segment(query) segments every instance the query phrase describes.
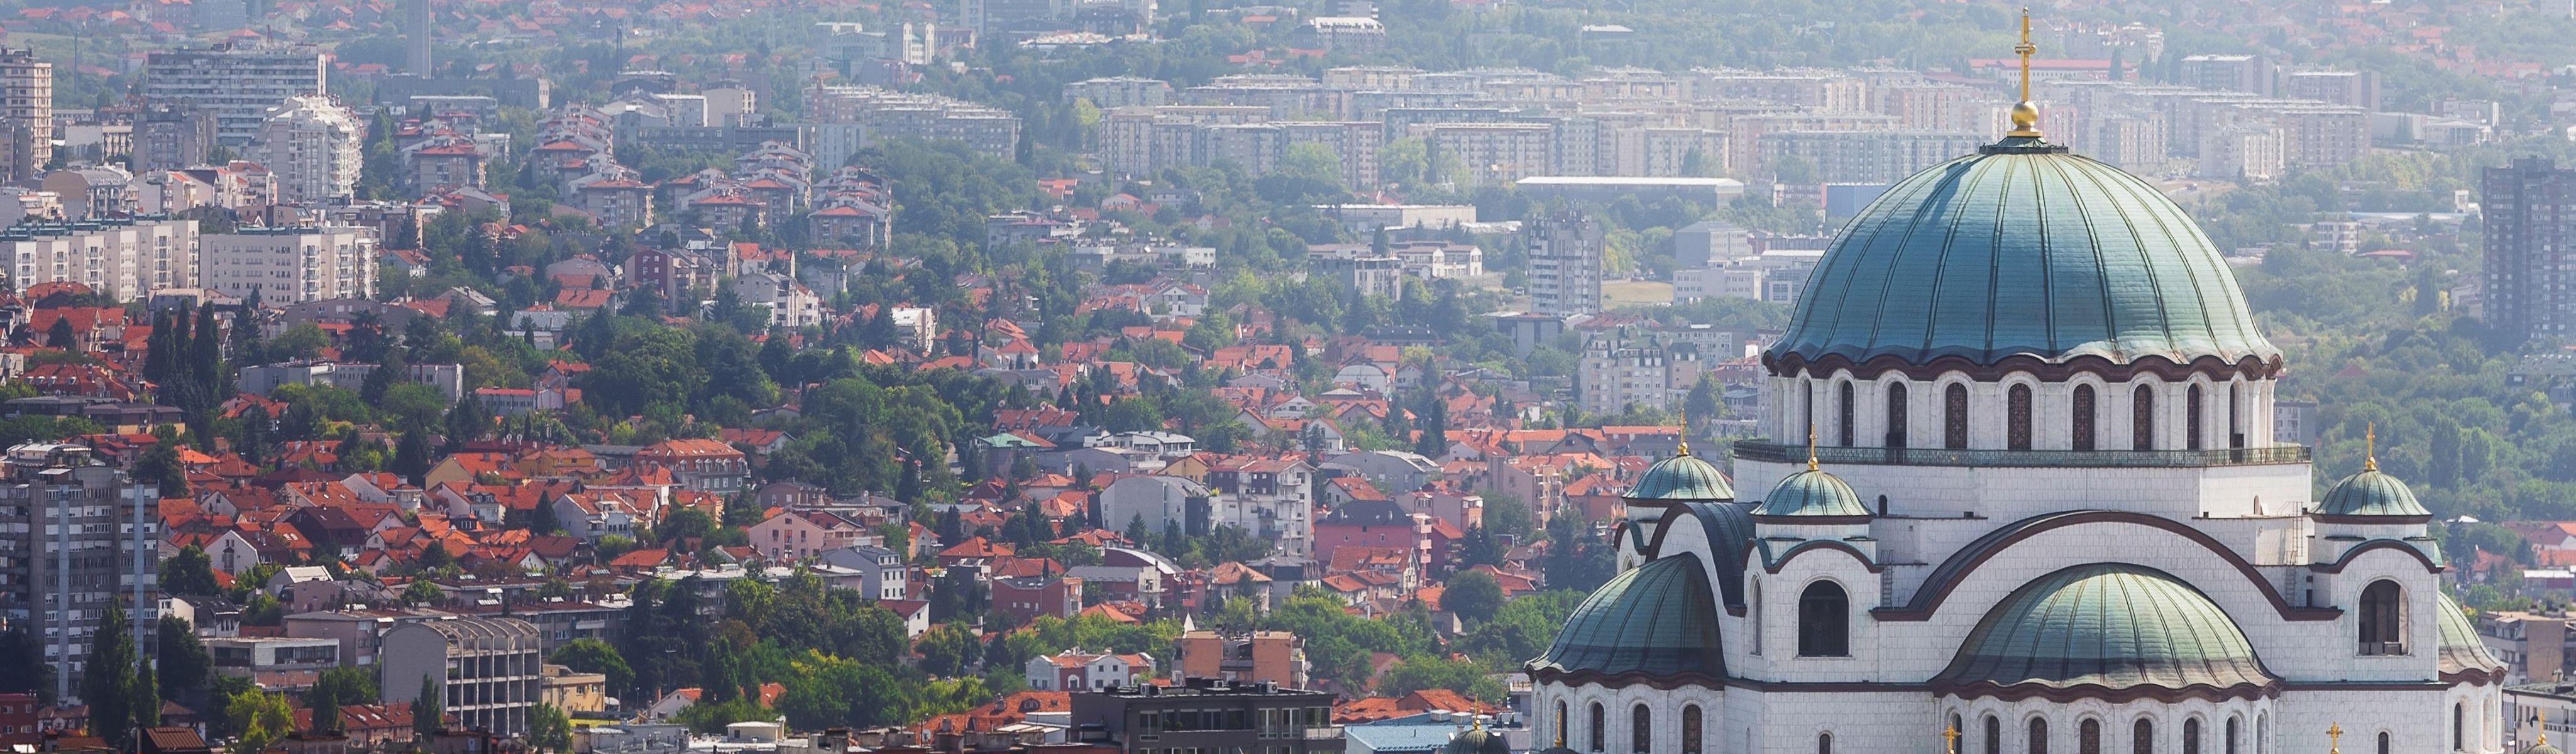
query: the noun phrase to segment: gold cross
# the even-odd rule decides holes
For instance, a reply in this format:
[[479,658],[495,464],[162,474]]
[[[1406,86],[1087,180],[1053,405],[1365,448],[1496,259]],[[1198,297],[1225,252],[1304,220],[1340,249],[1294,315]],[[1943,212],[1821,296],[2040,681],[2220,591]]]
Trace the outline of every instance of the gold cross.
[[1945,727],[1943,734],[1945,741],[1945,753],[1950,754],[1957,754],[1956,742],[1962,736],[1954,725]]
[[2375,456],[2375,421],[2366,423],[2366,452],[2365,471],[2377,471]]
[[1809,434],[1809,448],[1808,471],[1815,471],[1819,469],[1817,450],[1817,430],[1815,424],[1811,421]]
[[2020,101],[2030,101],[2031,58],[2037,50],[2036,46],[2032,43],[2030,33],[2030,18],[2028,8],[2022,8],[2020,35],[2020,42],[2013,49],[2020,59]]
[[2330,738],[2330,754],[2339,754],[2339,740],[2340,736],[2343,732],[2340,727],[2338,722],[2334,724],[2330,724],[2330,728],[2326,732]]

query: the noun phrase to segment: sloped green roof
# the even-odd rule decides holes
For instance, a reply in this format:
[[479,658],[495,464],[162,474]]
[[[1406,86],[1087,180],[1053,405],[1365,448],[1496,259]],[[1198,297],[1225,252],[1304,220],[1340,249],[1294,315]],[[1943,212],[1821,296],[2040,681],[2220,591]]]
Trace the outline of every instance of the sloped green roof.
[[2200,591],[2163,572],[2132,564],[2098,563],[2063,569],[2025,584],[1987,613],[1937,680],[1946,685],[2032,686],[2060,691],[2089,687],[2109,691],[2145,686],[2176,690],[2199,688],[2222,690],[2269,686],[2277,680],[2266,672],[2240,628]]
[[1698,500],[1733,500],[1735,493],[1726,477],[1716,466],[1685,451],[1653,464],[1635,483],[1625,497],[1640,500]]
[[1816,517],[1869,516],[1870,512],[1857,493],[1845,482],[1832,474],[1813,468],[1784,477],[1763,500],[1754,515]]
[[1697,555],[1685,553],[1650,560],[1613,578],[1579,604],[1565,622],[1553,646],[1527,666],[1532,671],[1593,672],[1612,675],[1635,672],[1662,678],[1690,673],[1722,678],[1724,667],[1715,603],[1705,569]]
[[2437,649],[2439,672],[2449,674],[2470,671],[2492,672],[2502,670],[2505,666],[2493,656],[2483,644],[2466,614],[2448,595],[2437,593],[2439,644]]
[[2430,512],[2421,505],[2403,481],[2376,469],[2375,465],[2336,483],[2322,499],[2317,512],[2322,515],[2359,516],[2429,516]]
[[2009,356],[2026,355],[2053,362],[2093,354],[2121,364],[2156,355],[2180,363],[2211,355],[2232,363],[2248,355],[2271,359],[2280,353],[2258,332],[2230,269],[2186,213],[2145,182],[2109,165],[2031,141],[2008,141],[1914,174],[1895,185],[1845,226],[1811,275],[1788,330],[1769,352],[1775,357],[1795,354],[1811,361],[1835,354],[1857,362],[1890,355],[1916,365],[1950,355],[1987,365]]

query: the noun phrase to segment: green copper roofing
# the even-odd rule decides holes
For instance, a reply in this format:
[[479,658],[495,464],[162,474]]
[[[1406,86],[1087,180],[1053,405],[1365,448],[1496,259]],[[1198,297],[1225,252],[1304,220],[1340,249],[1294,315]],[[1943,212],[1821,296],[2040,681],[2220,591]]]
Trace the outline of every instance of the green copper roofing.
[[1588,671],[1612,675],[1635,672],[1661,678],[1692,673],[1721,678],[1724,667],[1714,599],[1704,566],[1696,555],[1685,553],[1650,560],[1607,581],[1574,609],[1550,649],[1529,664],[1529,670]]
[[2429,511],[2421,505],[2404,482],[2375,468],[2374,466],[2337,482],[2324,496],[2317,510],[2319,515],[2362,516],[2430,516]]
[[1756,531],[1751,515],[1752,505],[1733,502],[1691,502],[1682,506],[1701,526],[1701,532],[1708,542],[1712,567],[1718,578],[1719,595],[1724,604],[1738,606],[1746,604],[1742,593],[1743,573],[1748,552]]
[[1455,735],[1445,747],[1446,754],[1511,754],[1510,744],[1504,737],[1485,730],[1480,725]]
[[2034,686],[2057,690],[2090,687],[2113,690],[2149,686],[2171,689],[2258,687],[2274,684],[2237,625],[2201,592],[2161,571],[2131,564],[2099,563],[2063,569],[2026,584],[1987,613],[1938,680],[1950,684],[1994,684],[2000,686]]
[[2483,644],[2465,612],[2446,594],[2437,594],[2439,645],[2437,649],[2439,672],[2447,674],[2473,670],[2490,672],[2502,670],[2505,666],[2493,656]]
[[1732,500],[1736,494],[1726,476],[1715,466],[1685,451],[1651,465],[1624,497],[1641,500]]
[[2185,212],[2144,182],[2112,166],[2035,143],[2000,144],[1922,171],[1898,183],[1846,225],[1812,274],[1787,332],[1770,350],[1774,357],[1796,354],[1810,361],[1836,354],[1857,362],[1890,355],[1918,365],[1948,355],[1990,365],[2007,356],[2026,355],[2054,362],[2091,354],[2121,364],[2156,355],[2180,363],[2211,355],[2233,362],[2249,355],[2270,359],[2279,353],[2257,330],[2230,269]]
[[1847,483],[1832,474],[1811,468],[1785,477],[1774,487],[1755,512],[1758,516],[1869,516],[1870,512],[1858,495]]

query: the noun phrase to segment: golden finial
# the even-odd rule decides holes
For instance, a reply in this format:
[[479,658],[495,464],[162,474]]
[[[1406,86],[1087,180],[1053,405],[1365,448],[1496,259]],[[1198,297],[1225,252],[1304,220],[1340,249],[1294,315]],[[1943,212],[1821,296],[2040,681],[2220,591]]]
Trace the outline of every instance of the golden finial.
[[1817,451],[1817,431],[1815,425],[1811,422],[1809,434],[1809,457],[1807,461],[1808,468],[1811,472],[1819,470]]
[[2339,723],[2330,724],[2330,728],[2326,732],[2330,738],[2330,754],[2339,754],[2339,740],[2340,736],[2343,732],[2340,728]]
[[1943,735],[1945,742],[1945,753],[1950,754],[1957,754],[1956,742],[1962,736],[1955,725],[1946,726]]
[[2367,422],[2365,436],[2366,450],[2365,471],[2378,471],[2375,456],[2375,422]]
[[2014,130],[2007,132],[2008,137],[2039,138],[2041,134],[2037,127],[2039,116],[2038,108],[2031,100],[2031,58],[2038,50],[2031,40],[2029,11],[2026,6],[2022,11],[2019,43],[2013,48],[2020,60],[2020,99],[2012,106],[2009,115]]
[[1676,452],[1676,457],[1686,457],[1690,455],[1687,439],[1687,428],[1685,427],[1683,435],[1680,440]]

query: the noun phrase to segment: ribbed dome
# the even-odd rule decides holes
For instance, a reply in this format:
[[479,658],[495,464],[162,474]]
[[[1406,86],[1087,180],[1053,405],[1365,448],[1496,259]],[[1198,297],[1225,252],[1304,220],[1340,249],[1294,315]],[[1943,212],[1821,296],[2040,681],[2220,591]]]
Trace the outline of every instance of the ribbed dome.
[[2317,513],[2321,515],[2348,516],[2385,516],[2390,517],[2429,516],[2430,512],[2421,505],[2404,482],[2375,468],[2375,464],[2370,468],[2341,480],[2330,489],[2321,501]]
[[1527,664],[1530,671],[1594,672],[1610,675],[1635,672],[1663,678],[1687,673],[1721,678],[1724,667],[1715,604],[1705,570],[1698,557],[1686,553],[1650,560],[1609,580],[1575,608],[1547,653]]
[[1651,465],[1624,497],[1634,500],[1711,501],[1734,499],[1735,493],[1726,477],[1716,466],[1684,451]]
[[2467,615],[2448,595],[2436,592],[2437,599],[2439,644],[2437,648],[2439,673],[2450,674],[2468,671],[2492,672],[2500,671],[2505,667],[2484,645]]
[[1453,737],[1445,748],[1446,754],[1511,754],[1510,744],[1505,738],[1486,730],[1479,726],[1460,733]]
[[1755,515],[1760,516],[1833,517],[1867,516],[1871,513],[1848,483],[1831,474],[1820,470],[1810,469],[1784,477],[1763,500]]
[[2129,564],[2097,563],[2064,569],[2027,583],[1990,611],[1963,644],[1956,658],[1936,680],[1946,687],[2035,687],[2040,691],[2076,692],[2155,687],[2171,690],[2247,691],[2274,684],[2239,627],[2201,592],[2161,571]]
[[1787,332],[1769,351],[1774,358],[1795,355],[1810,362],[1834,355],[1858,362],[1889,355],[1917,365],[1950,355],[1986,365],[2020,354],[2054,363],[2089,354],[2122,364],[2153,356],[2181,363],[2212,356],[2233,363],[2249,355],[2270,360],[2280,353],[2258,332],[2230,269],[2186,213],[2145,182],[2116,168],[2027,138],[2009,140],[1923,171],[1896,184],[1847,225],[1812,274]]

